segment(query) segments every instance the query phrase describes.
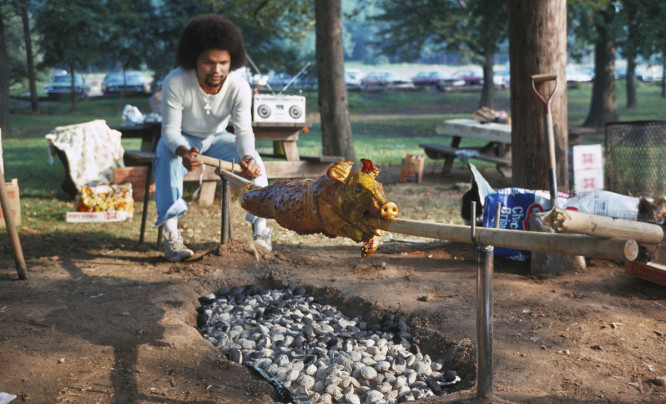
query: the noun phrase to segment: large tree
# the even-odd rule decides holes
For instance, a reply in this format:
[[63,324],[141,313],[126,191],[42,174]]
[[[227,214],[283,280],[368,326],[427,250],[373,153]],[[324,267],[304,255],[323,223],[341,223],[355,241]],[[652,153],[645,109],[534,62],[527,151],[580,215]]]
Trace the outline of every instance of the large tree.
[[352,161],[356,160],[348,114],[348,103],[347,92],[344,79],[344,60],[342,40],[342,25],[340,0],[315,0],[316,30],[316,48],[319,88],[319,105],[321,116],[323,155],[341,156]]
[[266,72],[271,70],[292,73],[296,73],[308,62],[312,62],[313,54],[305,54],[305,61],[301,56],[304,38],[314,27],[314,12],[312,0],[292,0],[287,2],[259,0],[246,1],[242,0],[231,1],[215,0],[209,0],[205,3],[212,3],[213,10],[236,22],[240,27],[245,38],[248,52],[253,62],[261,72]]
[[666,4],[662,1],[646,1],[644,2],[646,10],[646,18],[647,44],[651,44],[650,53],[658,55],[662,69],[661,90],[661,96],[666,98],[666,79],[665,75],[666,71],[666,24],[664,24],[663,17],[666,13]]
[[28,0],[20,0],[20,10],[22,21],[24,34],[24,38],[26,50],[26,57],[30,94],[31,108],[33,112],[38,112],[38,99],[36,87],[36,78],[32,42],[30,24]]
[[637,107],[638,102],[636,90],[637,83],[636,74],[637,58],[641,55],[647,55],[651,52],[648,40],[647,23],[649,20],[649,11],[645,3],[646,0],[623,0],[620,5],[619,16],[623,28],[621,36],[617,41],[618,48],[621,54],[625,57],[627,62],[625,79],[626,85],[626,107],[629,109]]
[[7,54],[7,49],[4,31],[4,11],[2,6],[0,4],[0,129],[5,131],[8,129],[9,121],[8,117],[9,113],[9,62]]
[[502,43],[506,40],[507,30],[507,10],[505,1],[485,0],[383,0],[384,13],[375,18],[391,24],[380,32],[385,39],[379,44],[385,53],[398,56],[404,59],[413,60],[419,57],[425,44],[439,47],[443,50],[460,52],[482,66],[484,81],[479,106],[493,107],[494,99],[494,74],[493,69],[494,57]]
[[157,17],[149,21],[145,21],[143,25],[147,35],[153,39],[153,43],[149,45],[145,52],[145,57],[148,65],[155,73],[155,78],[158,79],[166,75],[174,66],[174,62],[176,46],[181,31],[187,24],[189,19],[199,14],[213,11],[211,6],[202,5],[200,0],[170,0],[168,1],[158,2],[155,12]]
[[[156,12],[151,0],[107,0],[106,6],[110,20],[109,30],[104,33],[106,46],[109,51],[104,56],[110,56],[113,61],[119,65],[123,74],[123,81],[126,82],[126,70],[132,68],[138,68],[143,63],[147,61],[146,50],[155,43],[154,33],[146,27],[145,22],[157,20]],[[120,103],[122,106],[125,90],[123,85],[123,90],[120,95]]]
[[[529,189],[549,189],[549,164],[548,143],[545,131],[545,115],[544,106],[533,90],[531,77],[536,74],[557,74],[557,89],[551,101],[550,107],[555,134],[556,174],[558,189],[568,190],[568,125],[566,74],[567,53],[566,34],[566,0],[509,0],[509,29],[511,77],[512,153],[513,186]],[[537,90],[546,97],[555,90],[556,81],[549,81],[536,86]]]
[[40,4],[35,10],[36,28],[39,32],[41,37],[41,45],[44,55],[44,64],[50,66],[61,64],[68,66],[68,71],[72,78],[71,91],[72,112],[76,110],[76,96],[74,82],[74,74],[80,69],[87,68],[90,64],[99,59],[99,55],[103,53],[100,49],[100,44],[105,42],[104,33],[110,29],[107,11],[102,2],[83,0],[49,0]]
[[588,115],[583,126],[596,128],[604,126],[608,122],[618,120],[615,84],[615,56],[616,50],[615,41],[620,32],[620,20],[615,3],[609,0],[590,0],[574,2],[569,4],[569,12],[571,19],[577,23],[573,28],[577,41],[581,48],[585,48],[585,44],[590,43],[594,44],[594,52],[595,74],[593,81],[592,94]]

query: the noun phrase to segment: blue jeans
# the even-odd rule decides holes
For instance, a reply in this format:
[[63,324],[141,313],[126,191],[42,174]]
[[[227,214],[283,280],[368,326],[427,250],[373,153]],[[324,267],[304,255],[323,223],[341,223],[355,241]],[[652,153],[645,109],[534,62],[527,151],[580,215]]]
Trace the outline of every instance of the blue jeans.
[[[154,226],[160,226],[167,220],[174,217],[179,218],[187,212],[187,203],[182,199],[183,191],[183,179],[187,172],[182,163],[182,158],[177,156],[167,148],[162,139],[160,139],[157,146],[153,177],[155,184],[155,196],[157,211],[157,219]],[[201,138],[185,135],[188,149],[192,147],[197,147],[202,155],[208,156],[228,161],[239,162],[241,158],[238,154],[235,142],[235,135],[227,132],[221,132],[207,138]],[[251,180],[262,187],[268,185],[265,166],[256,150],[254,157],[261,169],[261,176]],[[253,224],[255,217],[249,214],[245,218]],[[205,169],[214,170],[213,166]]]

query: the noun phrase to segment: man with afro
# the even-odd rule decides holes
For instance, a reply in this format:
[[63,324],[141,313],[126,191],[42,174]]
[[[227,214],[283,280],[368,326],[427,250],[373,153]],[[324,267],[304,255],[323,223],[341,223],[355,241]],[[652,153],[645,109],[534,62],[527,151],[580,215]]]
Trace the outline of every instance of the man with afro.
[[[164,225],[165,243],[165,258],[173,262],[179,262],[193,255],[193,251],[185,246],[178,230],[178,219],[187,212],[187,205],[182,198],[184,174],[202,164],[195,156],[201,154],[224,160],[237,162],[243,170],[243,176],[262,186],[268,185],[265,167],[256,149],[251,117],[252,91],[246,79],[235,70],[245,66],[246,58],[244,40],[239,28],[232,22],[216,14],[203,14],[191,19],[180,35],[176,52],[176,69],[169,73],[163,81],[162,94],[162,134],[157,146],[154,177],[157,214],[156,226]],[[252,224],[255,243],[267,249],[271,249],[271,229],[266,226],[266,220],[247,213],[246,220]],[[233,124],[233,134],[226,131],[229,121]]]

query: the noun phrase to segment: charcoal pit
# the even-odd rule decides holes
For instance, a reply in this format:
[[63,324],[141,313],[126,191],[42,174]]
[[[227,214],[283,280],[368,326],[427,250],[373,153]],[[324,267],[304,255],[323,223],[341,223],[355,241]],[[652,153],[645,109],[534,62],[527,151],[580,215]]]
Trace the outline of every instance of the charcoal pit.
[[322,302],[322,298],[309,295],[305,289],[291,282],[286,287],[275,289],[263,289],[254,284],[221,289],[214,293],[199,298],[201,305],[198,309],[197,327],[201,334],[225,354],[229,360],[253,368],[273,385],[282,399],[300,403],[402,403],[450,393],[459,389],[461,379],[456,370],[444,368],[445,360],[432,358],[419,347],[406,322],[393,313],[385,312],[377,323],[370,324],[358,316],[347,316],[332,305]]

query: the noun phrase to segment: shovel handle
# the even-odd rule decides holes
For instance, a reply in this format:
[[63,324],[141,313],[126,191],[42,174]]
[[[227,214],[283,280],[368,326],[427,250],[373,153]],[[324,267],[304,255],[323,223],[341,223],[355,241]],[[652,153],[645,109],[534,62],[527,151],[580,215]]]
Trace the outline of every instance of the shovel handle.
[[542,82],[556,80],[557,78],[557,74],[555,73],[544,73],[542,74],[538,74],[532,75],[532,80],[536,83],[540,83]]

